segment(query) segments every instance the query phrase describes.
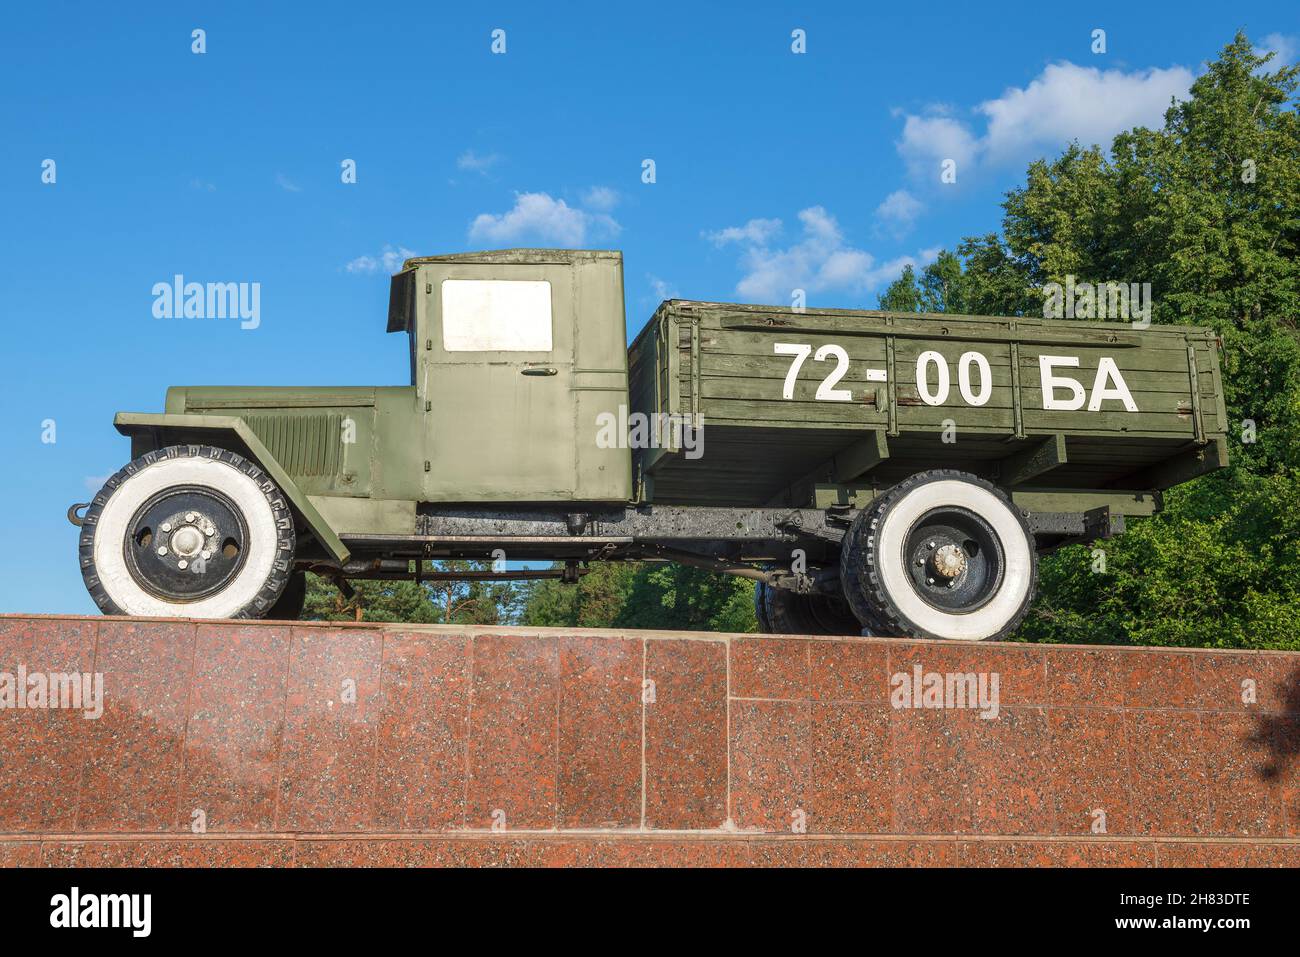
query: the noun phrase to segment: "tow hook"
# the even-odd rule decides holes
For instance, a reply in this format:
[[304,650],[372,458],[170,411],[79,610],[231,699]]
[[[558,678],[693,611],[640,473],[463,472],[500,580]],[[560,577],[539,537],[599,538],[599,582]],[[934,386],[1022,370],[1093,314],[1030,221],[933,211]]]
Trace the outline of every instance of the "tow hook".
[[74,503],[67,511],[67,518],[70,523],[77,527],[81,527],[84,522],[84,517],[77,514],[80,511],[89,508],[91,503]]

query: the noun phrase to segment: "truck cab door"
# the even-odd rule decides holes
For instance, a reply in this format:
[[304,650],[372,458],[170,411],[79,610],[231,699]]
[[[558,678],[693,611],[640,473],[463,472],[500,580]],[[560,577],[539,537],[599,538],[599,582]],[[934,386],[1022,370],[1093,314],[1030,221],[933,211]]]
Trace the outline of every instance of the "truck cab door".
[[424,483],[425,501],[521,502],[571,500],[577,489],[577,401],[574,386],[575,340],[572,273],[566,266],[549,264],[441,263],[423,275],[426,340],[417,346],[416,383],[424,412],[427,469]]

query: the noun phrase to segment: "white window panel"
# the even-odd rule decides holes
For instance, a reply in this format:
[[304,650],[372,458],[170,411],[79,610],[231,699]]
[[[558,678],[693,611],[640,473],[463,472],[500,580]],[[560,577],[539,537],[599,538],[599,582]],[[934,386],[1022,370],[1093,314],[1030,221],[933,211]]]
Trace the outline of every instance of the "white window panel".
[[552,321],[551,288],[548,280],[469,280],[449,279],[441,282],[443,350],[450,352],[504,351],[521,352],[549,352],[552,348]]

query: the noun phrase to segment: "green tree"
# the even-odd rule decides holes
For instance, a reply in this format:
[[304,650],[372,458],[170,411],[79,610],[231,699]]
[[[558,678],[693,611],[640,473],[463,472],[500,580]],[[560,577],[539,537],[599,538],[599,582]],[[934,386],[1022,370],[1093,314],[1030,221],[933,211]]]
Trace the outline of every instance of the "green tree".
[[751,632],[758,630],[753,611],[753,583],[747,580],[674,564],[609,562],[596,564],[573,586],[551,579],[537,581],[528,588],[521,621],[534,625]]
[[[457,581],[378,581],[352,580],[355,597],[347,599],[329,579],[307,573],[308,588],[302,620],[477,624],[512,624],[519,620],[523,593],[518,584],[513,582]],[[490,569],[492,563],[475,561],[443,561],[426,564],[430,571],[451,572],[481,571]]]
[[978,314],[1042,315],[1042,286],[1049,282],[1150,282],[1154,322],[1208,325],[1221,336],[1232,466],[1166,493],[1164,511],[1109,542],[1063,549],[1043,561],[1040,599],[1020,632],[1028,640],[1300,648],[1300,553],[1296,546],[1300,508],[1300,223],[1300,126],[1296,106],[1298,67],[1259,56],[1240,32],[1194,83],[1186,100],[1172,104],[1160,129],[1137,128],[1117,135],[1109,152],[1072,143],[1058,158],[1030,163],[1024,185],[1007,193],[1000,232],[965,238],[956,250],[960,276],[945,262],[943,299],[936,298],[924,275],[917,288],[917,308]]
[[921,311],[921,291],[917,283],[913,266],[909,264],[904,267],[900,277],[888,286],[885,292],[879,296],[879,308],[886,311],[901,312],[912,312]]

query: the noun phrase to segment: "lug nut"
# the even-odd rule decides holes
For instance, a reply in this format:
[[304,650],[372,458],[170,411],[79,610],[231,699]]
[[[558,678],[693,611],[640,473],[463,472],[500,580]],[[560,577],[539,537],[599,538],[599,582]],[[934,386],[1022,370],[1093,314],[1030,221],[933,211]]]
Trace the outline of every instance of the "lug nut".
[[211,557],[211,552],[207,550],[203,550],[201,554],[202,559],[206,560]]
[[157,554],[160,556],[165,556],[167,553],[167,548],[165,546],[157,548]]
[[933,549],[936,547],[934,542],[932,541],[931,541],[927,543],[927,548],[929,549]]
[[187,567],[188,563],[184,560],[180,560],[178,563],[178,568],[183,570]]
[[162,532],[170,532],[172,527],[170,522],[164,522],[160,527]]
[[188,522],[193,522],[195,519],[195,513],[191,512],[187,512],[184,519]]

